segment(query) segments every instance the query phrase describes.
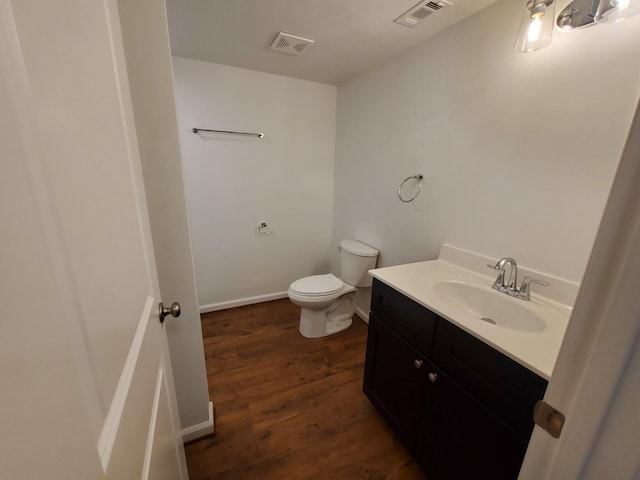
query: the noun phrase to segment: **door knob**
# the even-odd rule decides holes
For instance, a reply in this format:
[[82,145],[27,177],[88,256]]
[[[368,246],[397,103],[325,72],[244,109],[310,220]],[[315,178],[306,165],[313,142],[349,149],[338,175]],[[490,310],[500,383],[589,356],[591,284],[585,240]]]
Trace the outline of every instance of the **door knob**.
[[428,377],[429,381],[433,383],[437,382],[438,378],[438,374],[433,372],[430,372],[428,375]]
[[170,307],[165,307],[161,301],[159,304],[159,319],[162,324],[166,316],[170,315],[175,318],[179,317],[181,313],[181,305],[177,302],[173,302]]
[[421,360],[418,359],[414,360],[414,366],[419,369],[420,368],[422,367],[424,362]]

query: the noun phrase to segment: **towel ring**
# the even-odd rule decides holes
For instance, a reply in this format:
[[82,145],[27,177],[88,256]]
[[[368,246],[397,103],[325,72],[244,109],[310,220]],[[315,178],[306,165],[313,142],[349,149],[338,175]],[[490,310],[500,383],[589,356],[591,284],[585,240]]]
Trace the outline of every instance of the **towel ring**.
[[[398,188],[398,196],[401,201],[405,203],[409,203],[416,199],[420,192],[422,187],[422,182],[423,178],[424,178],[422,174],[413,175],[408,177],[402,182]],[[402,189],[406,182],[413,179],[417,180],[418,184],[418,187],[416,192],[410,199],[406,199],[402,197]]]

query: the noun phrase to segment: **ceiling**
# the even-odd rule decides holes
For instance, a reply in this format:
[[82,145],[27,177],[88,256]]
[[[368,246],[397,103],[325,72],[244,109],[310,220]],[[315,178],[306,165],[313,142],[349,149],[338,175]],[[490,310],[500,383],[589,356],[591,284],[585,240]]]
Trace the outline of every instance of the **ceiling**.
[[[421,42],[440,31],[491,4],[497,0],[449,0],[454,5],[446,5],[413,28],[407,28],[392,21],[417,4],[415,0],[166,0],[172,51],[174,55],[325,83],[337,85],[356,74]],[[316,42],[298,56],[273,51],[268,48],[280,31],[312,39]]]

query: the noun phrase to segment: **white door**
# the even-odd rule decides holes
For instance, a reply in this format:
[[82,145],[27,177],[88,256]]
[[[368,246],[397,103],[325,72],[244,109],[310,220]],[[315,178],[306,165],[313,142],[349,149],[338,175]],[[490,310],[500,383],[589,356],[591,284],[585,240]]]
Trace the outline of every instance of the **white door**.
[[186,466],[179,433],[173,381],[164,330],[157,317],[158,287],[116,5],[115,0],[0,0],[0,146],[1,150],[0,225],[0,325],[0,477],[10,479],[187,479]]
[[174,375],[183,437],[186,441],[213,432],[213,407],[209,399],[202,330],[196,292],[195,277],[191,247],[177,125],[165,0],[118,0],[119,15],[127,64],[129,85],[135,117],[138,144],[144,179],[160,289],[163,298],[179,300],[183,310],[179,320],[167,322],[166,328]]

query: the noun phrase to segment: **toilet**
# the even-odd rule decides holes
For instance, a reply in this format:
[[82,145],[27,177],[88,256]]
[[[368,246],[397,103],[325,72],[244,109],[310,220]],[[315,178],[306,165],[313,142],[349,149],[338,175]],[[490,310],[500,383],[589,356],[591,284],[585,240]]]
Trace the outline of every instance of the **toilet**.
[[295,281],[289,286],[288,295],[293,303],[301,307],[299,331],[306,338],[316,338],[330,335],[346,329],[352,324],[352,318],[356,310],[356,287],[370,287],[373,279],[367,274],[368,270],[374,268],[379,253],[376,249],[355,240],[342,240],[338,249],[340,256],[341,272],[342,280],[332,274],[313,275]]

